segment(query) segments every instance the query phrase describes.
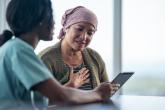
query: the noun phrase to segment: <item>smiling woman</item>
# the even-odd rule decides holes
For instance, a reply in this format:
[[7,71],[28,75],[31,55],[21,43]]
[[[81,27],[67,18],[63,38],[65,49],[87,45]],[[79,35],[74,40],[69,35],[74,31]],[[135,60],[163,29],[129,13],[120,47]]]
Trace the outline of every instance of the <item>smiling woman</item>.
[[[97,16],[90,10],[82,6],[76,6],[76,7],[66,10],[62,17],[61,23],[63,27],[62,28],[59,35],[60,42],[51,47],[49,47],[43,50],[40,54],[41,59],[42,59],[54,76],[60,83],[65,85],[65,86],[83,89],[88,90],[93,89],[98,86],[101,82],[105,82],[108,81],[107,73],[106,70],[104,62],[99,54],[94,50],[88,47],[87,47],[90,43],[94,34],[97,29],[98,19],[97,21]],[[69,71],[71,71],[78,68],[79,66],[79,74],[69,74]],[[85,64],[88,67],[84,67]]]

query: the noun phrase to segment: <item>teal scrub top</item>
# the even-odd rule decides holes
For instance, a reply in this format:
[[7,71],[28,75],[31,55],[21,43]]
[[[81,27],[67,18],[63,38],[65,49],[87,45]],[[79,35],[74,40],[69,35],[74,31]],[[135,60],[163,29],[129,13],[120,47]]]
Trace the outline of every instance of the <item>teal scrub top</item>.
[[27,108],[33,105],[31,105],[31,100],[30,96],[31,92],[31,88],[36,84],[46,80],[53,77],[50,72],[40,59],[37,57],[32,46],[31,46],[22,40],[18,38],[13,38],[5,43],[4,45],[0,47],[0,110],[12,110],[16,107],[16,110],[23,109],[20,107],[26,108],[27,105]]

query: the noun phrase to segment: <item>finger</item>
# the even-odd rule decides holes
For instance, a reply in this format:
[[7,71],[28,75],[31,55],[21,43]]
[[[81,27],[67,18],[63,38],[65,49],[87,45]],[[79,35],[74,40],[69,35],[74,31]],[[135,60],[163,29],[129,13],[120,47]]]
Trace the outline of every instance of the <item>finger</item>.
[[110,89],[111,94],[114,94],[118,89],[118,87],[111,87],[111,91]]
[[120,88],[121,87],[120,84],[117,84],[113,87],[117,87]]
[[83,76],[83,79],[86,80],[89,76],[89,74],[87,74]]
[[89,70],[87,69],[85,70],[80,70],[80,75],[83,77],[88,74]]
[[74,69],[73,71],[73,67],[69,67],[70,74],[71,73],[73,73]]
[[90,79],[88,78],[89,79],[85,79],[84,83],[89,83]]
[[110,84],[114,87],[120,87],[120,84]]
[[69,67],[69,72],[70,76],[74,74],[73,72],[73,70],[74,72],[73,67]]
[[111,96],[117,91],[112,91],[110,92]]
[[115,87],[110,90],[115,91],[116,91],[120,88],[117,87]]
[[84,70],[82,74],[84,75],[88,74],[89,70],[87,69],[85,70]]
[[85,79],[89,77],[89,74],[87,70],[86,72],[85,72],[81,74],[80,75],[81,78]]
[[81,84],[89,83],[90,80],[88,79],[86,79],[82,81]]
[[87,71],[87,68],[83,68],[81,69],[80,69],[79,73],[83,73],[86,69]]
[[113,84],[110,84],[110,91],[117,91],[119,88]]

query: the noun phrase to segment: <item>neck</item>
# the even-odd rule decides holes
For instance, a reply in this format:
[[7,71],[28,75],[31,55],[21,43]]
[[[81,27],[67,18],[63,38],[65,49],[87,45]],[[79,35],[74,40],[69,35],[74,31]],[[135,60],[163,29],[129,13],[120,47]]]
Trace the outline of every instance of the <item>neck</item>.
[[80,56],[81,55],[81,51],[77,51],[73,49],[73,48],[68,45],[66,44],[68,43],[65,43],[64,39],[61,43],[61,50],[62,54],[69,56]]
[[68,44],[64,42],[66,41],[62,41],[61,44],[61,51],[64,62],[69,65],[72,66],[78,65],[82,63],[83,61],[82,55],[81,51],[75,51],[74,49],[67,45]]
[[35,49],[39,41],[39,37],[34,33],[25,33],[27,34],[22,34],[20,38],[21,39],[26,42],[30,45]]

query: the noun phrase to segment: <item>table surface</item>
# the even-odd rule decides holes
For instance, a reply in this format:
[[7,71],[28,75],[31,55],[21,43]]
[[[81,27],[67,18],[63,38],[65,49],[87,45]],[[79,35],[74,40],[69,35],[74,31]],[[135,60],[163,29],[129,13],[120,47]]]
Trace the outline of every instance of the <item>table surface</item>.
[[49,107],[49,110],[165,110],[165,97],[151,96],[136,96],[121,95],[113,97],[108,101],[103,103],[94,103],[78,105],[66,106],[53,106]]

